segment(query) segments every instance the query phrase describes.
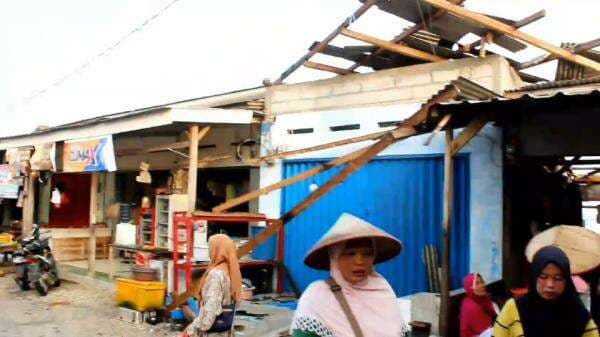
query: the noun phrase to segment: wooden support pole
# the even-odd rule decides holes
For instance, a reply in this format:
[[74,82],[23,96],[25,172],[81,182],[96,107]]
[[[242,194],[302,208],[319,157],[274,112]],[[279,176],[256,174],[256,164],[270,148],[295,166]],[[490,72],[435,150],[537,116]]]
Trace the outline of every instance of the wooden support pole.
[[219,213],[224,212],[236,206],[254,199],[260,196],[304,180],[333,168],[338,167],[356,158],[366,150],[364,148],[351,153],[342,157],[337,158],[324,164],[318,165],[311,169],[289,178],[276,183],[227,201],[211,209],[215,213]]
[[309,61],[305,61],[304,64],[305,67],[313,69],[325,71],[333,73],[340,75],[343,75],[356,74],[357,72],[333,66]]
[[457,154],[486,124],[491,119],[491,115],[487,113],[481,113],[473,119],[455,140],[453,140],[450,146],[451,148],[451,155],[453,156]]
[[25,237],[30,235],[32,231],[33,227],[34,220],[35,200],[35,193],[36,181],[39,173],[33,170],[25,180],[25,197],[23,201],[22,218],[22,236]]
[[486,48],[493,43],[493,40],[494,36],[492,32],[488,32],[482,40],[481,47],[479,51],[479,56],[482,57],[486,57]]
[[96,172],[91,173],[90,194],[89,221],[90,227],[90,233],[88,241],[88,275],[94,278],[96,267],[95,269],[96,255],[96,223],[97,201],[99,178],[99,174],[100,173]]
[[365,13],[369,9],[375,4],[376,4],[378,0],[368,0],[360,7],[349,17],[324,39],[316,46],[303,56],[296,62],[280,75],[280,77],[272,84],[275,85],[281,84],[284,80],[313,56],[317,53],[321,52],[335,37],[339,35],[339,34],[342,29],[347,27]]
[[492,30],[512,37],[547,51],[555,55],[568,61],[576,63],[600,72],[600,63],[594,61],[574,53],[566,49],[555,46],[550,43],[518,30],[511,26],[484,15],[470,11],[464,8],[453,4],[445,0],[424,0],[426,3],[445,10],[457,16],[467,20],[487,27]]
[[453,158],[451,150],[451,146],[453,141],[453,129],[446,130],[446,146],[444,160],[444,197],[443,234],[442,267],[441,299],[439,323],[440,331],[440,335],[445,337],[449,336],[449,323],[450,321],[449,308],[451,276],[450,265],[451,240],[453,193],[453,180],[454,176],[453,167]]
[[188,182],[187,192],[188,200],[188,210],[187,215],[191,216],[195,210],[196,201],[197,183],[198,157],[199,129],[199,125],[192,125],[189,130],[190,148],[189,153]]
[[[391,132],[371,146],[359,156],[348,163],[346,167],[326,183],[313,192],[304,200],[297,205],[291,210],[282,216],[279,222],[269,227],[237,251],[237,256],[242,256],[253,250],[257,246],[276,233],[279,229],[313,204],[324,195],[349,178],[353,174],[369,162],[374,157],[390,145],[398,140]],[[416,130],[412,127],[405,127],[404,138],[406,138],[416,134]]]
[[349,30],[350,29],[343,28],[340,33],[345,36],[353,38],[388,50],[393,52],[411,57],[417,59],[432,62],[436,62],[445,61],[446,59],[408,46],[394,43],[374,37],[361,33]]

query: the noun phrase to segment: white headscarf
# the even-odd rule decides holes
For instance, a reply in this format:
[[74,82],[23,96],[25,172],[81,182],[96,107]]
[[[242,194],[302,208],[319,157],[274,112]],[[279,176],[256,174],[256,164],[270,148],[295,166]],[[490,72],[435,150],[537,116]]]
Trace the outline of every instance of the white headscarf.
[[[386,280],[379,274],[374,271],[369,275],[365,281],[359,284],[353,284],[345,280],[339,268],[338,259],[345,247],[346,241],[333,246],[329,249],[330,263],[330,274],[340,286],[358,322],[365,337],[396,337],[403,336],[408,328],[401,316],[400,309],[394,291]],[[354,337],[354,332],[344,312],[327,284],[323,281],[313,282],[300,299],[298,307],[296,311],[292,328],[299,327],[297,323],[304,318],[310,318],[325,325],[335,337]]]

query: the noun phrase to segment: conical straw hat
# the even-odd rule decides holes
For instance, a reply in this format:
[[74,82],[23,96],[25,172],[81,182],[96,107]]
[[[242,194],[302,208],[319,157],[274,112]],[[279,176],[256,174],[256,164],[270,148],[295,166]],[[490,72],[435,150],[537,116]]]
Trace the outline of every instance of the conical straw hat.
[[304,263],[311,268],[323,270],[329,270],[329,247],[341,242],[349,240],[365,238],[372,238],[375,242],[375,263],[384,262],[396,256],[401,252],[402,244],[399,240],[384,231],[365,221],[357,217],[347,213],[343,213],[332,227],[321,238],[312,248],[304,259]]

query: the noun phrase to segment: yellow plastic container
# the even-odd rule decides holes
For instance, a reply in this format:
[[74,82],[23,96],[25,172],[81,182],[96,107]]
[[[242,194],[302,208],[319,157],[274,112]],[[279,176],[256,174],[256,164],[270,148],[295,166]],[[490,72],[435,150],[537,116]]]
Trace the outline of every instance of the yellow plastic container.
[[163,282],[149,281],[138,281],[130,279],[116,279],[117,289],[116,300],[118,306],[126,307],[132,309],[142,312],[152,309],[156,309],[164,307],[165,293],[166,286]]
[[14,237],[10,234],[6,233],[2,233],[1,235],[0,233],[0,245],[6,245],[4,246],[12,245],[16,244],[16,241],[14,241]]

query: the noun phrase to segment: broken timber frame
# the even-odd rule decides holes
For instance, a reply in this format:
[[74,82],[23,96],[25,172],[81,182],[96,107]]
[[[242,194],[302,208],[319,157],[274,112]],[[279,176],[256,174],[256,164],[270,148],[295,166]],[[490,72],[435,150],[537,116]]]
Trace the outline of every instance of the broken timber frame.
[[555,55],[568,61],[573,62],[600,72],[600,63],[594,61],[572,52],[566,49],[555,46],[550,43],[518,30],[504,23],[481,14],[470,11],[445,0],[423,0],[428,4],[445,10],[459,17],[487,27],[494,31],[504,34],[545,50]]
[[356,74],[357,72],[329,65],[309,61],[305,61],[303,65],[308,68],[314,69],[318,70],[331,72],[339,75],[343,75]]
[[[556,54],[549,54],[547,55],[543,55],[532,59],[526,62],[521,63],[518,69],[524,69],[532,67],[552,61],[558,58]],[[587,42],[575,45],[572,49],[572,53],[578,54],[586,51],[595,47],[600,46],[600,38]]]
[[361,16],[374,5],[376,4],[378,0],[368,0],[360,7],[349,17],[324,39],[316,46],[303,56],[295,63],[286,70],[280,76],[277,80],[273,82],[273,86],[274,85],[282,84],[283,80],[284,80],[313,56],[321,51],[337,36],[338,36],[342,29],[347,27]]

